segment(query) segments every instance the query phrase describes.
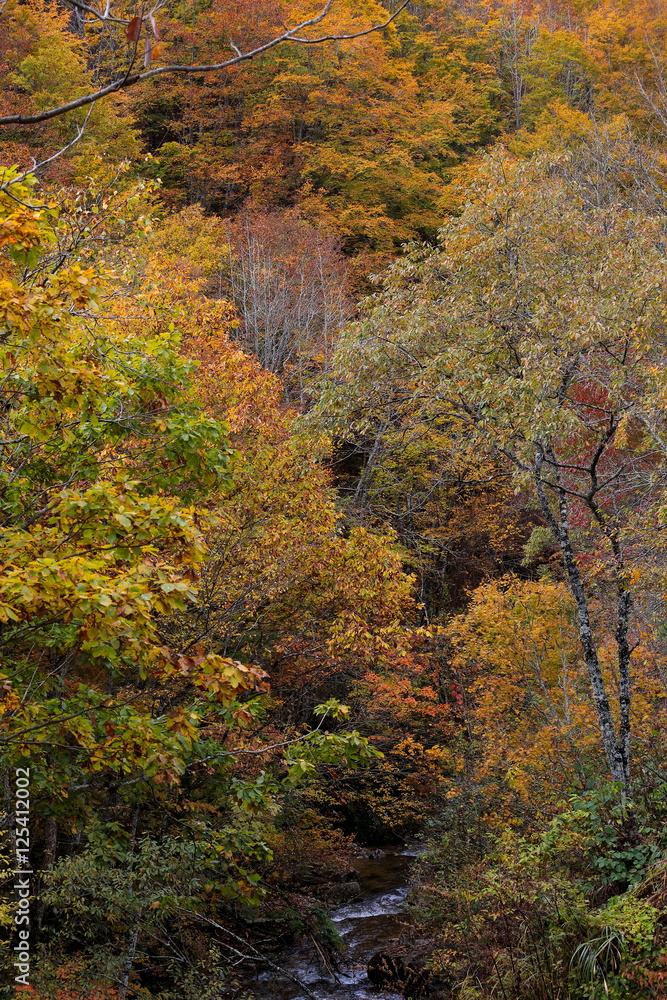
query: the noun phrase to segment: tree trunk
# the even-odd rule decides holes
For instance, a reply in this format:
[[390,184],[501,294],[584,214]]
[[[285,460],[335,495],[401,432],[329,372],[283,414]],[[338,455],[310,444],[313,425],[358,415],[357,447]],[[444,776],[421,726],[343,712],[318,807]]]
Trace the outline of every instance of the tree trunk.
[[121,1000],[125,1000],[129,986],[129,979],[133,964],[136,951],[139,929],[139,923],[137,922],[129,933],[128,945],[125,958],[121,972],[119,996]]
[[619,622],[617,633],[619,644],[619,667],[621,671],[620,699],[621,707],[621,742],[617,737],[591,626],[589,608],[579,568],[570,540],[567,494],[561,486],[555,486],[559,503],[559,517],[557,518],[549,505],[541,472],[544,455],[539,451],[535,461],[534,480],[541,510],[561,550],[570,588],[577,610],[579,638],[592,688],[603,745],[613,781],[620,784],[624,803],[631,794],[629,763],[629,742],[630,738],[629,717],[629,649],[627,643],[627,628],[630,602],[628,593],[619,604]]
[[[55,862],[57,849],[57,835],[58,829],[56,817],[51,816],[45,819],[45,843],[44,856],[41,870],[44,872],[51,870]],[[36,921],[38,932],[41,930],[45,909],[45,902],[40,898],[37,903],[36,910]]]
[[[125,1000],[129,986],[129,980],[135,957],[140,924],[139,919],[137,919],[129,932],[127,949],[120,975],[120,987],[119,994],[120,1000]],[[129,866],[127,896],[129,901],[133,895],[131,879],[133,867],[133,854],[135,846],[141,805],[136,805],[133,815],[129,846],[129,855],[130,861]]]

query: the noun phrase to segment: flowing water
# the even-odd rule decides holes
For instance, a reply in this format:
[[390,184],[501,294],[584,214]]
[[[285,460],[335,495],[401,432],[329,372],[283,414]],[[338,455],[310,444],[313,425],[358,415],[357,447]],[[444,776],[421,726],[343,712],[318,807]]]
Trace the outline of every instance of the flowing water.
[[[330,916],[345,945],[336,977],[324,970],[312,942],[304,942],[279,959],[280,966],[307,986],[319,1000],[402,1000],[398,994],[374,988],[366,976],[366,965],[373,954],[389,948],[399,937],[404,906],[408,890],[408,869],[417,852],[402,847],[384,849],[378,857],[358,858],[354,863],[361,889],[361,898],[331,910]],[[252,988],[258,1000],[311,1000],[303,989],[275,972],[266,970]]]

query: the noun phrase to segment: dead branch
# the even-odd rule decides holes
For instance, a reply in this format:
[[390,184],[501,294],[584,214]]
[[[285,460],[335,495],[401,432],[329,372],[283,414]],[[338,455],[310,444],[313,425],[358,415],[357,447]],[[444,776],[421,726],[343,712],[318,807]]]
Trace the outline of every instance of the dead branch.
[[[405,0],[395,12],[384,22],[350,34],[330,34],[313,38],[301,37],[302,32],[321,23],[330,11],[334,0],[328,0],[320,14],[306,20],[263,44],[245,52],[238,51],[234,57],[220,63],[199,65],[174,64],[155,68],[136,73],[131,72],[133,60],[127,70],[120,77],[98,90],[56,107],[31,115],[14,114],[0,117],[0,125],[25,125],[36,124],[59,117],[71,111],[93,104],[107,96],[158,76],[174,74],[207,74],[227,69],[250,60],[282,44],[289,42],[305,45],[317,45],[332,41],[343,41],[356,39],[384,29],[406,8],[409,0]],[[103,14],[76,0],[69,0],[70,5],[79,10],[92,13],[99,21],[112,20],[107,13]]]

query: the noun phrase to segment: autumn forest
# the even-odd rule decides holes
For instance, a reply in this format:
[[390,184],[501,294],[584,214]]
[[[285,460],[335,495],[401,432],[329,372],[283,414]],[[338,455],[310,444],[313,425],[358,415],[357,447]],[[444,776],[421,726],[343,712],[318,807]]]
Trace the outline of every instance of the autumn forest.
[[37,1000],[658,1000],[667,994],[667,9],[657,0],[123,0],[0,0],[0,937],[1,997]]

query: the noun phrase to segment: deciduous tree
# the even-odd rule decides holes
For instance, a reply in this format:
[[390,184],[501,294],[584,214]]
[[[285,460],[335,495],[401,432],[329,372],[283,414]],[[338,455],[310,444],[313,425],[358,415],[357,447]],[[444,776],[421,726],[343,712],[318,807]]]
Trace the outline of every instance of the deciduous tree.
[[[438,249],[418,248],[388,271],[383,292],[368,303],[366,318],[350,330],[342,342],[334,370],[347,372],[344,385],[334,375],[319,412],[378,414],[391,395],[400,394],[417,422],[448,427],[453,440],[504,458],[515,471],[517,486],[531,489],[542,516],[559,548],[577,612],[579,638],[587,666],[603,744],[612,778],[630,794],[630,664],[632,591],[641,569],[633,564],[632,550],[661,525],[660,488],[664,475],[660,391],[665,330],[665,283],[662,230],[653,218],[619,206],[583,213],[575,196],[557,176],[558,162],[538,157],[529,163],[516,162],[499,151],[485,161],[468,191],[462,215],[443,226]],[[617,644],[618,721],[615,725],[589,609],[595,579],[615,603],[614,626]],[[378,418],[364,415],[364,428]]]

